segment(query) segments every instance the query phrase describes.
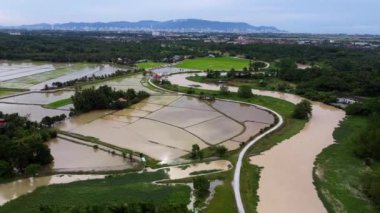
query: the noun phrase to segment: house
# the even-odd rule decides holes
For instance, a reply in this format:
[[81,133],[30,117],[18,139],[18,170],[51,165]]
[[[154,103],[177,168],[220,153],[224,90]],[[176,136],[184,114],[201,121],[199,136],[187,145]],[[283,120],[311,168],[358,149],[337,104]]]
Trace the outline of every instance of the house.
[[5,127],[7,123],[5,119],[0,119],[0,128],[1,128]]
[[341,98],[337,98],[337,102],[343,104],[352,104],[357,102],[357,101],[353,99],[355,98],[344,97],[339,97]]
[[121,97],[117,100],[120,102],[127,102],[127,99]]

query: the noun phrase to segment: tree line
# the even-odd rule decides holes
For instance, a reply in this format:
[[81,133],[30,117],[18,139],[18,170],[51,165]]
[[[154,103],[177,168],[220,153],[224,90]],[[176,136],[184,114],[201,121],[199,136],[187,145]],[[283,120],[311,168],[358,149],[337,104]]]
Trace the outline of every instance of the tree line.
[[3,179],[11,178],[17,175],[33,175],[41,166],[49,164],[53,161],[53,156],[51,155],[49,147],[44,143],[57,136],[57,132],[53,129],[51,129],[40,123],[30,121],[28,118],[20,116],[17,114],[4,114],[0,111],[0,118],[4,120],[5,124],[0,127],[0,180]]

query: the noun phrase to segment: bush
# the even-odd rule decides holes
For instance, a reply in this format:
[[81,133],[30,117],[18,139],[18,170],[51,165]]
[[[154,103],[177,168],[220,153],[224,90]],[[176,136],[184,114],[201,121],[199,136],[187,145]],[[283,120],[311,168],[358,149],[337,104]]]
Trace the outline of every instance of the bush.
[[243,85],[239,86],[238,92],[238,96],[242,98],[249,98],[253,97],[252,88],[250,86],[246,85]]
[[224,85],[220,86],[220,94],[223,95],[228,95],[230,92],[228,86]]
[[309,118],[312,114],[312,109],[311,104],[310,102],[306,100],[302,100],[301,102],[296,105],[293,113],[292,117],[298,119],[309,119]]
[[216,149],[216,154],[220,157],[226,156],[225,155],[227,152],[228,151],[226,147],[224,146],[217,146]]
[[35,176],[41,168],[41,165],[37,164],[32,164],[28,165],[25,169],[25,174],[31,176]]
[[209,191],[210,183],[204,176],[198,176],[200,177],[196,177],[193,179],[193,183],[196,197],[199,199],[205,198],[209,195]]
[[13,175],[13,169],[10,163],[9,163],[5,161],[0,160],[0,179],[5,178],[11,178]]

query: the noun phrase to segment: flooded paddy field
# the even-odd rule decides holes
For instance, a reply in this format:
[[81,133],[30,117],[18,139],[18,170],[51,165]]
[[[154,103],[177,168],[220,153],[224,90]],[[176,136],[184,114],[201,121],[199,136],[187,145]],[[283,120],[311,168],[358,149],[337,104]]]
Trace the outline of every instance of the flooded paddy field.
[[[243,138],[257,134],[261,127],[266,127],[261,123],[251,122],[250,128],[246,128],[244,122],[239,122],[215,109],[210,103],[202,101],[192,97],[167,95],[157,95],[149,98],[140,103],[123,110],[117,111],[105,111],[88,114],[84,114],[66,121],[58,126],[62,130],[68,131],[77,134],[94,137],[104,142],[127,149],[142,153],[158,160],[165,162],[173,161],[190,152],[193,144],[198,144],[201,148],[205,148],[212,144],[220,144],[241,135],[241,138]],[[266,111],[254,108],[249,108],[255,114],[261,113],[266,114]],[[235,103],[231,103],[238,105],[232,109],[237,109],[241,106]],[[266,117],[263,115],[257,115],[257,117]],[[245,132],[245,129],[253,132]]]
[[47,109],[37,105],[28,105],[14,104],[0,103],[0,111],[7,114],[18,113],[19,115],[29,117],[30,120],[39,122],[46,116],[50,116],[50,117],[59,115],[64,114],[68,117],[69,112],[65,110]]
[[4,61],[0,61],[0,82],[32,75],[43,73],[47,72],[52,71],[60,67],[64,67],[66,65],[60,64],[55,64],[57,65],[41,63],[33,62],[16,62]]
[[120,69],[126,67],[121,67],[112,65],[104,64],[84,64],[76,63],[78,64],[61,63],[57,64],[53,63],[44,63],[42,62],[37,65],[33,62],[34,63],[24,62],[8,62],[8,65],[0,65],[0,81],[2,87],[13,88],[19,88],[35,90],[39,90],[43,89],[46,85],[50,86],[54,82],[63,82],[83,77],[99,76],[113,73]]
[[95,149],[92,147],[79,144],[65,140],[66,139],[57,138],[47,143],[51,151],[52,156],[54,157],[54,161],[50,168],[56,172],[84,171],[101,171],[118,170],[122,170],[132,168],[135,166],[129,162],[130,161],[122,157],[99,149]]
[[0,99],[0,103],[2,102],[9,103],[30,104],[36,104],[43,105],[51,103],[60,100],[70,98],[75,93],[72,91],[57,91],[55,92],[35,92],[19,95],[17,95],[7,98]]
[[109,86],[117,90],[122,90],[133,89],[136,91],[145,91],[149,93],[155,93],[155,92],[143,86],[141,82],[143,78],[143,74],[136,74],[131,76],[118,78],[98,83],[86,85],[85,88],[92,87],[98,88],[99,87],[105,85]]

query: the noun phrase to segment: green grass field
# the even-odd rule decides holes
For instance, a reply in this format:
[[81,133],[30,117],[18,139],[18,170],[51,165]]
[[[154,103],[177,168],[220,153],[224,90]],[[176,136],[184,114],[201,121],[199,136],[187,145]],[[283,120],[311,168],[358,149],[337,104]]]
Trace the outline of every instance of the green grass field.
[[[365,213],[376,212],[380,212],[366,197],[360,190],[361,178],[365,176],[369,170],[369,168],[365,166],[364,161],[359,159],[354,155],[355,143],[355,139],[362,130],[366,128],[368,121],[366,117],[347,117],[334,132],[334,136],[336,143],[327,148],[318,156],[314,173],[314,179],[320,196],[325,205],[330,212],[342,212],[355,213],[360,212]],[[380,172],[380,167],[379,163],[375,163],[373,169]]]
[[67,105],[72,104],[72,99],[70,98],[66,99],[64,99],[60,100],[50,103],[45,106],[47,108],[56,109],[60,107],[66,106]]
[[221,71],[228,71],[232,69],[232,68],[236,70],[241,70],[245,67],[249,68],[249,60],[245,59],[228,57],[218,57],[214,58],[204,57],[205,58],[201,58],[189,59],[185,60],[176,65],[175,67],[180,68],[188,69],[203,70],[208,70],[206,69]]
[[89,205],[122,204],[130,202],[146,201],[150,201],[156,204],[182,204],[187,205],[190,200],[190,188],[182,185],[170,186],[164,186],[151,184],[152,181],[159,180],[167,178],[167,174],[162,170],[152,173],[144,173],[140,174],[134,173],[98,180],[83,181],[66,184],[53,185],[39,188],[35,191],[10,202],[0,207],[0,212],[8,213],[13,212],[39,212],[40,205],[46,205],[58,207],[71,207],[69,206],[84,207]]
[[164,65],[164,63],[156,62],[144,62],[142,63],[137,63],[136,65],[138,69],[148,69],[158,67]]

